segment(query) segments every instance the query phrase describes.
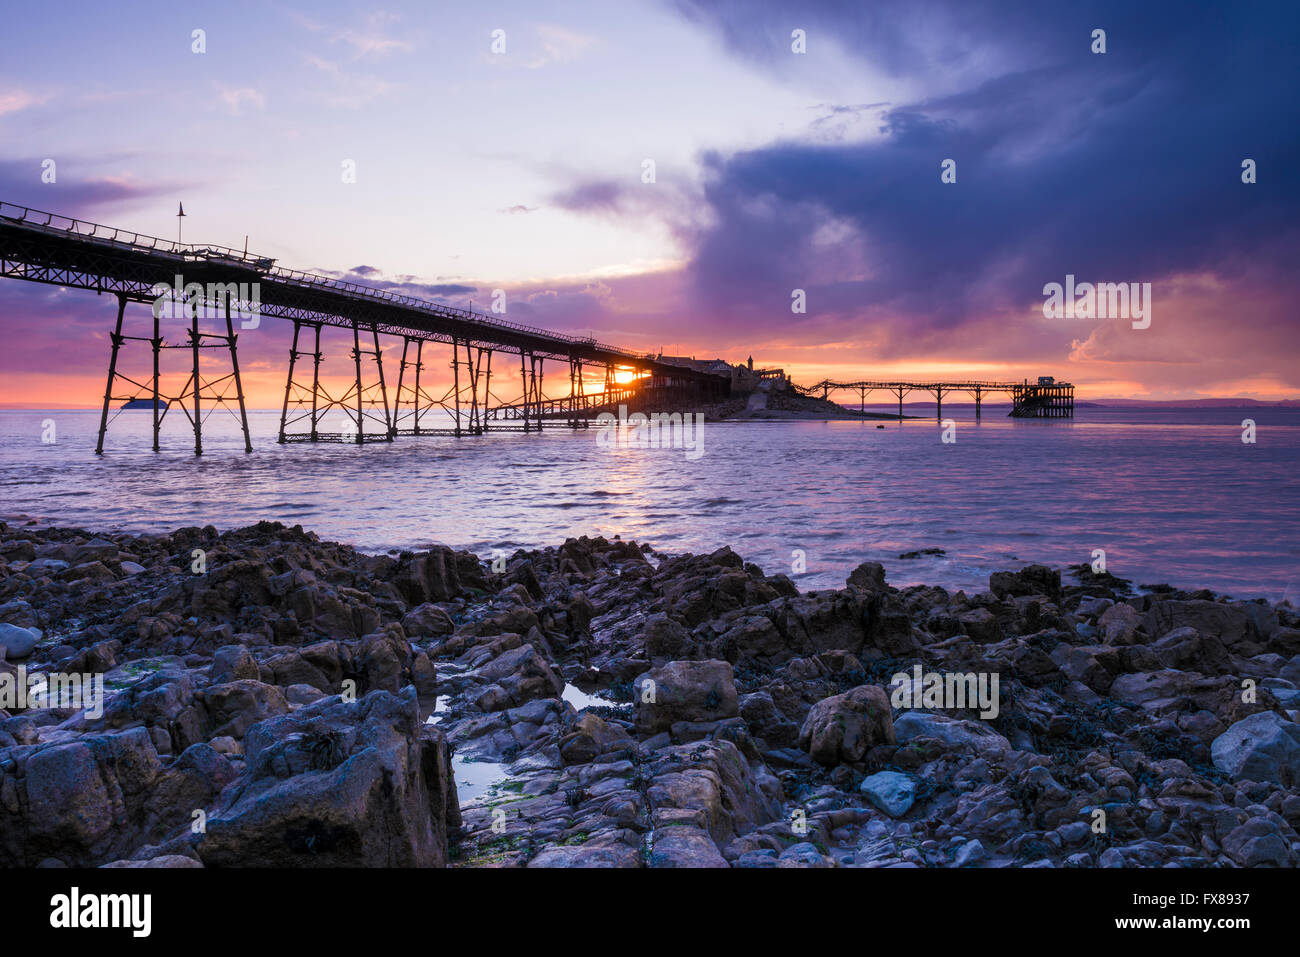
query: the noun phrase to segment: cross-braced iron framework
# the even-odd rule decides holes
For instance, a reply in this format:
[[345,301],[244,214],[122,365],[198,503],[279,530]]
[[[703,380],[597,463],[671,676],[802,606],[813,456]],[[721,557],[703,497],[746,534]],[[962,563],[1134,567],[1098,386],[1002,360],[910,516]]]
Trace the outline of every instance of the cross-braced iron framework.
[[[102,451],[113,402],[155,395],[155,449],[164,411],[179,403],[194,430],[196,454],[201,454],[204,411],[237,404],[247,451],[251,451],[229,294],[213,295],[212,289],[246,286],[258,290],[252,302],[238,301],[241,312],[255,308],[260,317],[286,319],[295,323],[278,438],[283,442],[353,441],[362,445],[408,434],[481,435],[519,417],[523,431],[537,432],[559,402],[573,428],[585,427],[588,413],[600,403],[582,391],[581,371],[586,363],[605,367],[608,384],[618,372],[630,373],[638,388],[661,387],[675,395],[692,394],[702,403],[726,398],[731,380],[587,338],[561,334],[382,289],[276,266],[273,260],[228,248],[173,242],[0,202],[0,277],[115,294],[119,305],[97,452]],[[226,335],[191,328],[188,347],[194,357],[190,383],[176,395],[164,396],[158,384],[158,353],[166,347],[156,325],[152,338],[124,336],[122,326],[127,302],[156,303],[160,290],[181,279],[201,290],[187,301],[196,308],[213,305],[225,308]],[[335,397],[321,383],[321,333],[326,326],[350,331],[355,378],[345,394]],[[451,392],[436,398],[422,381],[426,344],[450,345],[453,380]],[[118,370],[121,347],[133,338],[153,344],[155,372],[148,385]],[[493,386],[493,353],[520,354],[521,395],[518,402],[502,401]],[[380,335],[403,339],[403,360],[391,406],[384,371]],[[570,364],[570,396],[548,400],[543,391],[545,361]],[[202,348],[227,348],[231,373],[204,379],[197,359]],[[424,428],[424,416],[437,407],[451,415],[451,428]],[[324,415],[342,412],[351,422],[342,432],[321,429]],[[136,389],[127,399],[116,392],[118,382]],[[311,359],[310,385],[301,365]],[[311,333],[311,352],[307,351],[303,331]]]
[[828,401],[832,392],[844,390],[859,393],[861,411],[865,411],[866,397],[876,391],[887,391],[897,400],[898,416],[902,419],[904,398],[913,392],[924,392],[934,395],[936,403],[936,418],[942,418],[943,396],[953,393],[965,393],[974,398],[976,418],[982,417],[982,401],[987,394],[1005,394],[1011,397],[1013,406],[1009,416],[1019,418],[1067,418],[1073,415],[1073,384],[1052,381],[1035,383],[998,382],[994,381],[910,382],[863,380],[844,382],[824,380],[809,387],[793,386],[804,395],[819,396]]

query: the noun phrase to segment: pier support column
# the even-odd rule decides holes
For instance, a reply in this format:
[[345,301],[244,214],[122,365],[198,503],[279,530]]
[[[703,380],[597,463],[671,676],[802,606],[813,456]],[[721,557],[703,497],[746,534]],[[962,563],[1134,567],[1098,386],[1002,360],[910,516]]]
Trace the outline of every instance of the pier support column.
[[286,385],[278,438],[278,444],[286,444],[287,416],[295,366],[298,355],[298,344],[300,332],[300,323],[295,320],[293,324],[293,335],[290,353],[290,359],[286,381]]
[[982,395],[981,391],[978,387],[974,392],[975,404],[975,414],[978,421],[981,417],[981,403]]
[[316,324],[314,330],[313,375],[310,439],[313,443],[319,440],[319,411],[318,398],[320,393],[319,372],[322,356],[320,345],[321,326]]
[[453,408],[455,424],[454,429],[455,436],[460,437],[461,431],[460,395],[459,375],[460,365],[457,340],[453,335],[452,340],[453,397]]
[[533,391],[533,397],[536,420],[536,430],[540,433],[543,429],[545,420],[543,414],[544,358],[530,355],[530,375]]
[[202,301],[194,305],[193,309],[192,326],[190,332],[193,361],[192,383],[193,387],[193,425],[195,437],[195,456],[202,456],[202,423],[200,402],[201,396],[200,361],[201,335],[199,331],[199,313],[203,307]]
[[[421,413],[420,400],[422,393],[421,381],[422,365],[422,348],[424,339],[416,340],[417,348],[415,366],[415,402],[413,428],[413,434],[417,436],[421,435],[420,418]],[[396,428],[396,414],[394,420],[394,428]]]
[[227,339],[231,362],[234,383],[242,430],[244,438],[246,455],[252,452],[252,447],[237,357],[237,335],[234,330],[231,314],[230,296],[226,295],[225,300],[225,317],[227,332]]
[[[483,403],[480,410],[480,431],[485,433],[489,430],[487,412],[491,405],[491,399],[490,382],[492,373],[491,366],[493,351],[489,348],[486,352],[486,365],[483,376],[484,381],[483,396]],[[483,363],[483,350],[479,350],[479,361],[481,367]]]
[[[409,351],[410,336],[403,336],[402,354],[399,363],[399,374],[393,407],[392,422],[389,433],[395,436],[401,413],[402,398],[405,381],[405,374],[408,363],[407,359]],[[418,394],[416,395],[415,412],[418,416]]]
[[356,419],[357,432],[355,442],[359,445],[364,444],[364,421],[361,358],[359,339],[359,324],[354,320],[352,324],[354,333],[354,343],[353,354],[355,365]]
[[153,405],[152,430],[152,448],[154,452],[160,452],[160,428],[161,422],[160,397],[160,356],[163,342],[160,330],[160,317],[158,308],[153,308],[153,335],[151,341],[153,363],[152,380],[152,401]]
[[112,348],[96,449],[96,454],[102,454],[104,439],[107,428],[108,418],[120,349],[124,341],[122,331],[126,300],[124,295],[119,294],[115,330],[111,335]]
[[[422,435],[421,417],[435,402],[423,389],[421,381],[423,363],[422,356],[423,339],[413,339],[408,335],[404,335],[397,387],[392,408],[392,414],[389,432],[394,437],[402,433],[402,407],[405,403],[404,395],[409,393],[412,409],[410,415],[412,426],[406,433],[417,436]],[[407,370],[414,368],[414,386],[410,384]],[[416,346],[414,359],[410,359],[410,346],[413,340]]]
[[379,343],[377,326],[372,326],[372,333],[374,352],[374,358],[376,362],[380,393],[380,398],[383,410],[385,427],[384,434],[387,441],[392,441],[395,433],[388,403],[382,360],[382,351]]

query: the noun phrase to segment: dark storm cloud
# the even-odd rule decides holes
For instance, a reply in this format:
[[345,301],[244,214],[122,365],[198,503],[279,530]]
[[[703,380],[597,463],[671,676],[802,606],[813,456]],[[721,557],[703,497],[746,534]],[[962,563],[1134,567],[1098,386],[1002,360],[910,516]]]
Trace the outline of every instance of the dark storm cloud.
[[[779,74],[790,66],[790,27],[807,29],[810,58],[819,43],[832,43],[876,72],[914,78],[942,94],[884,111],[881,139],[853,144],[786,141],[738,154],[708,156],[704,199],[713,215],[711,227],[700,234],[691,261],[697,294],[710,313],[729,323],[785,325],[819,312],[892,320],[894,337],[943,332],[999,309],[1020,310],[1042,300],[1042,285],[1071,273],[1090,280],[1154,282],[1178,272],[1212,270],[1230,281],[1244,266],[1273,268],[1275,282],[1296,284],[1289,266],[1297,252],[1300,62],[1294,55],[1300,7],[1287,3],[1212,6],[1199,4],[977,4],[963,3],[815,3],[800,5],[678,4],[690,19],[717,33],[735,53]],[[600,183],[573,191],[574,205],[599,209],[616,201]],[[811,315],[792,318],[788,307],[792,288],[808,289]],[[1259,183],[1247,187],[1239,178],[1244,157],[1259,163]],[[1107,30],[1107,53],[1089,51],[1094,26]],[[957,161],[957,184],[940,183],[941,161]]]

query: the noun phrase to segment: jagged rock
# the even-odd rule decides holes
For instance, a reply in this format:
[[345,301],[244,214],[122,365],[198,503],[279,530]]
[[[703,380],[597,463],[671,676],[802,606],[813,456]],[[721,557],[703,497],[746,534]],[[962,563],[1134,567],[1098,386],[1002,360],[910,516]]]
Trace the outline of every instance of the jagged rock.
[[859,790],[875,807],[894,818],[902,817],[910,810],[915,801],[917,788],[915,779],[908,775],[891,771],[882,771],[867,777],[860,783]]
[[1030,565],[1016,572],[994,572],[989,579],[990,591],[999,599],[1014,596],[1044,595],[1054,600],[1059,599],[1061,593],[1060,572],[1042,565]]
[[708,722],[738,716],[739,710],[732,666],[725,661],[708,660],[704,661],[673,661],[651,670],[637,679],[634,689],[638,732],[645,735],[669,729],[678,722]]
[[952,749],[970,749],[977,753],[1011,751],[1011,743],[982,721],[959,720],[940,715],[910,710],[894,719],[894,733],[900,745],[922,738],[936,738]]
[[209,687],[197,695],[207,713],[212,737],[227,735],[241,739],[250,727],[268,717],[288,712],[288,704],[280,688],[252,679],[241,679]]
[[525,644],[502,653],[478,669],[478,677],[499,686],[503,693],[493,702],[494,706],[481,705],[483,710],[499,710],[503,707],[518,705],[537,698],[555,697],[563,693],[564,681],[535,649],[532,644]]
[[587,713],[580,716],[574,726],[575,730],[560,740],[560,752],[566,764],[586,764],[611,753],[635,748],[635,741],[624,729],[612,724],[593,714]]
[[34,630],[7,623],[0,623],[0,649],[3,649],[4,657],[9,660],[17,660],[25,658],[31,655],[41,637],[39,632]]
[[446,866],[447,830],[460,821],[446,743],[440,732],[421,723],[414,688],[397,696],[379,690],[350,703],[326,698],[293,714],[273,718],[251,728],[245,739],[246,772],[208,819],[207,831],[194,845],[205,866],[319,867],[324,866]]
[[1236,779],[1277,782],[1286,786],[1300,785],[1300,726],[1272,712],[1259,712],[1233,724],[1212,743],[1211,750],[1215,766]]
[[869,591],[879,591],[887,588],[885,570],[882,564],[877,562],[864,562],[855,568],[847,578],[847,586],[862,588]]
[[404,616],[401,621],[402,626],[407,635],[413,637],[435,637],[452,634],[456,628],[449,614],[442,608],[437,605],[426,602],[413,609]]
[[807,716],[799,733],[798,745],[820,763],[829,766],[860,761],[869,749],[880,744],[895,744],[895,735],[888,694],[877,685],[862,685],[847,692],[824,699],[813,706]]

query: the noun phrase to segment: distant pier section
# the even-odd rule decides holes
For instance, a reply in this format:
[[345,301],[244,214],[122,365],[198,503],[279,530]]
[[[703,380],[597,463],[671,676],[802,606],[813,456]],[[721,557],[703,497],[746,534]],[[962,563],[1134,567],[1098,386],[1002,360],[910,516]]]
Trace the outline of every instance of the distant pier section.
[[879,390],[889,393],[897,400],[898,414],[902,419],[904,398],[915,392],[929,393],[935,397],[937,418],[941,418],[943,398],[954,393],[974,398],[976,418],[981,418],[983,398],[989,395],[1007,395],[1012,400],[1011,418],[1072,418],[1074,409],[1074,386],[1070,383],[1056,381],[1053,376],[1039,376],[1036,382],[959,381],[949,382],[922,381],[910,382],[867,380],[844,382],[824,380],[810,387],[804,387],[791,383],[795,390],[805,395],[819,397],[829,402],[832,392],[845,391],[858,393],[861,409],[865,410],[867,396]]

